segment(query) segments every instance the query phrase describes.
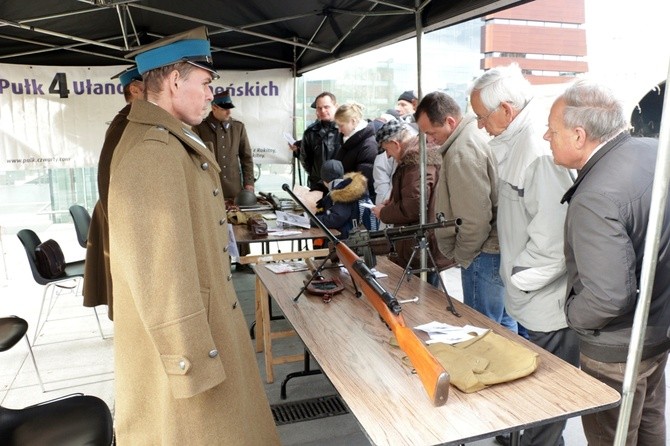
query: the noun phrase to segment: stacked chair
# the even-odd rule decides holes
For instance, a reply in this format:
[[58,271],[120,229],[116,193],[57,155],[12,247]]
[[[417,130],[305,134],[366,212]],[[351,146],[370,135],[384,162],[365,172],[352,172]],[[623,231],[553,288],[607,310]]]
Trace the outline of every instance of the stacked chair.
[[[99,446],[108,446],[113,444],[113,422],[110,410],[104,401],[94,396],[75,394],[20,409],[12,409],[0,406],[0,444],[10,446],[35,446],[39,445],[62,446],[82,445]],[[0,318],[0,353],[9,350],[23,338],[27,341],[30,355],[43,391],[44,389],[40,374],[27,336],[28,324],[24,319],[14,316]]]

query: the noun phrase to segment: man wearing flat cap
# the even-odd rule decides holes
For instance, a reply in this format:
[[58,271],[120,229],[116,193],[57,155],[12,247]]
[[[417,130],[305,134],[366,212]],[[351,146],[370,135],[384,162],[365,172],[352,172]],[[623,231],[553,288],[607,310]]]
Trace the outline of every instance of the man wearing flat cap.
[[[410,124],[392,119],[383,125],[376,133],[376,141],[389,157],[395,158],[396,168],[391,180],[392,184],[390,196],[384,203],[376,205],[372,211],[381,222],[400,226],[415,225],[420,223],[420,157],[418,132]],[[427,223],[435,222],[435,188],[440,178],[440,157],[434,149],[426,152],[425,179],[427,210]],[[412,269],[420,268],[419,255],[412,257],[416,243],[413,238],[394,242],[397,255],[390,259],[404,269],[412,258]],[[438,270],[428,273],[428,282],[435,286],[439,285],[439,272],[455,264],[439,252],[433,231],[428,234],[428,247]]]
[[215,76],[206,29],[200,28],[166,38],[140,48],[128,57],[134,57],[145,84],[146,100],[133,101],[126,129],[117,146],[112,160],[109,193],[109,225],[111,272],[114,286],[115,360],[115,430],[118,444],[279,445],[279,440],[260,376],[244,318],[231,279],[229,261],[226,213],[219,175],[219,166],[212,153],[190,127],[202,122],[212,99],[210,84]]

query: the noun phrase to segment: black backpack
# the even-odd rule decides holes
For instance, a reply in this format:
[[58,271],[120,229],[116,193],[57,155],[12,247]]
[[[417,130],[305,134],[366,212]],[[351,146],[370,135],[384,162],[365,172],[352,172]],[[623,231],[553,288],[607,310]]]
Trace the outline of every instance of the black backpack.
[[54,239],[50,239],[37,246],[35,250],[36,264],[39,273],[44,277],[50,279],[58,278],[64,274],[65,270],[65,261],[63,252],[59,244]]

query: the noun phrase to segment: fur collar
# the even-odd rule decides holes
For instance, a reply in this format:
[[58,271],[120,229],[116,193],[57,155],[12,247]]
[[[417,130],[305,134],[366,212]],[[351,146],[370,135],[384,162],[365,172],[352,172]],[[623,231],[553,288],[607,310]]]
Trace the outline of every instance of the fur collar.
[[335,180],[330,195],[333,202],[337,202],[348,203],[356,201],[364,197],[367,193],[367,179],[361,172],[352,172],[344,175],[343,180]]
[[[399,164],[399,166],[414,166],[420,164],[420,156],[418,138],[417,138],[411,142]],[[441,165],[442,160],[438,150],[426,148],[427,165]]]

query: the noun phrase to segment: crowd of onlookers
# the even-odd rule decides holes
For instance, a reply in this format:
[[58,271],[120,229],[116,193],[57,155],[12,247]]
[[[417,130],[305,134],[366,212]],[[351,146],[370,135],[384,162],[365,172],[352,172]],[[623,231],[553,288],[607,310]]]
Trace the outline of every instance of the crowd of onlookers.
[[[640,276],[658,140],[631,137],[620,101],[605,86],[584,80],[575,83],[556,99],[547,117],[518,65],[492,68],[476,79],[468,92],[470,110],[465,113],[451,96],[436,90],[419,99],[411,90],[401,94],[395,108],[374,119],[365,119],[362,105],[352,103],[338,105],[334,95],[324,91],[315,100],[317,119],[292,148],[307,173],[309,188],[325,192],[317,217],[346,238],[357,223],[369,229],[389,225],[414,225],[420,222],[422,186],[425,192],[426,223],[434,221],[438,213],[463,220],[458,231],[445,227],[428,234],[428,246],[434,264],[427,281],[437,285],[441,269],[460,266],[464,302],[514,332],[621,391],[635,308],[639,296]],[[668,329],[670,325],[670,227],[664,223],[649,317],[626,444],[665,445],[665,398],[664,371],[670,345]],[[609,445],[613,443],[619,408],[583,416],[584,430],[590,445]],[[523,430],[522,445],[563,445],[563,421]],[[397,240],[392,260],[404,268],[411,259],[416,240]],[[421,157],[420,133],[425,135],[425,162]],[[497,442],[508,445],[510,437],[498,436]],[[371,208],[374,219],[363,211]]]

